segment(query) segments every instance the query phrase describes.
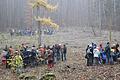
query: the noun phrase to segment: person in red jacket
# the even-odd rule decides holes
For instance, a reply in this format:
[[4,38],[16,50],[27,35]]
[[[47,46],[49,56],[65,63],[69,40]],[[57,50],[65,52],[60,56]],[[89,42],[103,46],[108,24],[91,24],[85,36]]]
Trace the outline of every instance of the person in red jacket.
[[54,67],[54,63],[53,56],[53,51],[52,50],[48,50],[48,69],[52,69],[50,68]]

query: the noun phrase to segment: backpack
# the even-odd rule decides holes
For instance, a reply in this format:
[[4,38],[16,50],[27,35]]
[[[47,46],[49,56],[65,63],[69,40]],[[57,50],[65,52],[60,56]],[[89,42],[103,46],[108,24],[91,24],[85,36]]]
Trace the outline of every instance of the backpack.
[[87,54],[90,53],[88,54],[92,54],[92,48],[90,46],[87,50]]
[[7,58],[5,59],[9,59],[10,58],[10,54],[8,52],[5,57]]
[[105,60],[106,60],[106,54],[104,53],[102,53],[102,59]]

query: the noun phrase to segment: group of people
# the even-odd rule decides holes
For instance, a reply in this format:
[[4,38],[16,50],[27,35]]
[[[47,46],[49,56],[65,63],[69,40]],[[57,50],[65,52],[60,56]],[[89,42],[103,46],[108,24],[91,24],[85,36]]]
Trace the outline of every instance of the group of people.
[[52,28],[45,27],[44,30],[44,34],[46,35],[50,35],[54,34],[55,30]]
[[[37,35],[38,31],[37,30],[27,29],[10,29],[9,32],[11,36],[32,36]],[[43,30],[43,34],[47,35],[51,35],[56,31],[52,28],[45,27]]]
[[6,67],[6,68],[10,68],[18,71],[22,68],[30,67],[34,67],[40,65],[48,65],[48,67],[49,69],[53,67],[55,63],[56,63],[61,60],[64,61],[66,61],[67,48],[66,45],[57,44],[50,46],[41,46],[37,47],[33,45],[32,47],[27,46],[23,44],[19,47],[20,48],[15,50],[11,45],[8,49],[6,46],[5,50],[4,48],[1,54],[2,64],[7,66]]
[[[6,46],[1,53],[2,64],[6,66],[6,68],[10,68],[18,71],[22,68],[30,67],[34,67],[40,65],[48,65],[48,67],[49,69],[55,66],[54,65],[54,64],[60,61],[66,61],[67,49],[66,45],[58,44],[57,44],[50,46],[45,46],[47,45],[37,47],[34,45],[31,47],[28,46],[24,44],[23,44],[17,49],[16,49],[11,46],[9,48]],[[117,60],[120,56],[119,48],[119,44],[115,44],[111,45],[109,44],[111,43],[107,42],[105,47],[103,47],[103,44],[95,45],[97,44],[92,43],[88,45],[86,49],[86,53],[85,57],[87,60],[87,66],[99,65],[104,64],[115,64],[113,63],[118,61]]]
[[10,29],[9,32],[11,36],[32,36],[37,34],[37,31],[29,29],[18,29],[20,30],[14,29]]
[[118,61],[117,60],[120,56],[119,48],[119,44],[118,43],[116,44],[111,45],[109,42],[107,42],[105,47],[103,47],[103,44],[101,44],[97,46],[96,44],[92,43],[88,45],[86,49],[86,53],[85,57],[87,60],[87,66],[97,65],[106,64],[115,64],[113,63]]

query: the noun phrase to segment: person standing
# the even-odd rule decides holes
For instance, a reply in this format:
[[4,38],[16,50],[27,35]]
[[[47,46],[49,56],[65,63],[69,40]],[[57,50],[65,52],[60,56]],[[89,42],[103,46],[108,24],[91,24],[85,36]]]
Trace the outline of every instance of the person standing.
[[14,61],[15,61],[14,64],[15,62],[16,71],[19,75],[21,72],[21,70],[23,66],[23,61],[22,57],[17,49],[15,52]]
[[52,49],[53,53],[54,64],[55,63],[57,62],[57,51],[55,46],[53,45]]
[[32,67],[35,67],[37,64],[37,53],[35,47],[36,46],[32,46],[31,54],[30,59],[31,61],[30,62]]
[[99,64],[99,58],[100,52],[98,48],[96,48],[93,50],[94,58],[94,64],[97,65]]
[[110,52],[111,54],[110,43],[108,41],[107,44],[105,48],[106,58],[107,58],[106,61],[107,64],[110,63]]
[[53,55],[53,51],[49,49],[48,52],[48,58],[47,56],[48,64],[48,69],[52,69],[50,68],[54,67]]
[[93,64],[94,56],[93,52],[93,48],[92,45],[89,45],[86,50],[86,54],[85,58],[87,59],[87,66],[92,66]]
[[3,50],[3,52],[1,54],[2,64],[5,65],[6,65],[7,61],[6,57],[7,53],[7,51]]
[[14,50],[11,45],[9,49],[10,56],[13,56],[14,54]]
[[60,55],[61,51],[60,53],[61,48],[61,44],[57,44],[56,46],[57,54],[57,61],[60,61]]
[[61,48],[61,51],[62,61],[66,61],[67,48],[66,45],[62,45],[64,46]]
[[103,61],[102,59],[103,55],[105,58],[103,46],[104,45],[100,44],[98,49],[100,52],[99,59],[99,63],[102,64],[102,60],[104,63],[105,61],[106,60]]

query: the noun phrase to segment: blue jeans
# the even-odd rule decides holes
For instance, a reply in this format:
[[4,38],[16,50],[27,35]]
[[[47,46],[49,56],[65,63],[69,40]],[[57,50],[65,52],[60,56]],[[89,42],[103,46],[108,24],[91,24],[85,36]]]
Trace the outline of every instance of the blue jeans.
[[113,61],[113,57],[112,56],[108,56],[106,60],[106,64],[110,64],[108,63],[113,64],[114,62]]
[[106,64],[110,63],[110,56],[111,58],[110,54],[106,54]]

